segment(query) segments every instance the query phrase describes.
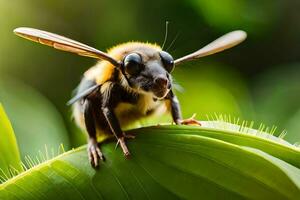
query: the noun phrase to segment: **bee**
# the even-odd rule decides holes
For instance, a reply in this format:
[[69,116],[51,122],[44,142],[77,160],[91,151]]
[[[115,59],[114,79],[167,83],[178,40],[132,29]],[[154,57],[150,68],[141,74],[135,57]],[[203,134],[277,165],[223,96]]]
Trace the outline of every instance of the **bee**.
[[77,125],[86,131],[88,135],[88,143],[87,148],[89,160],[93,167],[97,167],[100,161],[105,159],[100,147],[97,142],[97,138],[107,135],[114,135],[126,158],[131,156],[126,144],[126,139],[134,137],[124,133],[122,128],[138,120],[148,117],[158,115],[165,113],[170,113],[175,124],[180,125],[199,124],[199,122],[193,119],[183,120],[179,103],[173,91],[173,86],[171,74],[175,67],[182,63],[219,52],[232,47],[242,42],[246,37],[246,32],[239,30],[228,33],[195,52],[180,58],[175,59],[158,45],[149,43],[135,42],[130,42],[118,45],[112,48],[106,53],[71,39],[52,33],[36,29],[22,27],[14,30],[14,33],[24,38],[65,51],[75,53],[81,56],[85,56],[95,58],[100,60],[97,64],[86,71],[77,89],[76,94],[67,104],[73,105],[73,114]]

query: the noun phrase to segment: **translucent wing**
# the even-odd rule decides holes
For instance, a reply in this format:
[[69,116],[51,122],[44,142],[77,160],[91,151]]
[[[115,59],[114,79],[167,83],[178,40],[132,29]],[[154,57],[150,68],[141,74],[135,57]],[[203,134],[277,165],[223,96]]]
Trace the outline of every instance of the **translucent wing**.
[[76,41],[53,33],[32,28],[21,27],[16,29],[15,28],[14,33],[19,36],[35,42],[36,42],[53,47],[60,50],[75,53],[82,56],[92,57],[94,58],[106,60],[116,66],[119,66],[119,62],[114,59],[107,54],[94,48]]
[[71,105],[73,104],[79,100],[86,97],[87,96],[93,92],[101,86],[98,85],[92,85],[94,86],[89,86],[91,87],[84,89],[86,90],[81,91],[78,93],[71,99],[67,102],[67,105]]
[[217,53],[230,48],[237,45],[246,39],[247,35],[244,31],[238,30],[226,34],[219,38],[202,48],[195,52],[175,60],[175,65],[177,65],[185,61],[191,60],[206,56]]

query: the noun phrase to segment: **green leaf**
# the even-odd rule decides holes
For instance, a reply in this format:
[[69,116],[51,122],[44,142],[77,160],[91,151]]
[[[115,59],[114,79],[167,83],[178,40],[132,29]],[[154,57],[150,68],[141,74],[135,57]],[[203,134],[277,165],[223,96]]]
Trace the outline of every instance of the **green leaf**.
[[[19,171],[19,172],[23,171],[22,169],[20,157],[17,143],[12,126],[3,108],[1,102],[0,105],[0,156],[0,170],[1,168],[0,175],[1,177],[10,176],[10,173],[16,173],[15,170]],[[1,178],[0,180],[0,184],[2,182]],[[11,172],[9,171],[12,170]]]
[[[210,127],[161,126],[157,127],[150,127],[129,131],[137,134],[136,139],[127,141],[132,154],[131,160],[126,160],[122,154],[120,148],[115,149],[115,143],[106,143],[101,146],[107,161],[101,163],[99,170],[95,170],[89,165],[85,146],[72,150],[34,167],[0,185],[0,199],[107,199],[197,199],[201,198],[214,199],[298,199],[300,192],[300,169],[280,159],[274,154],[269,154],[264,151],[275,146],[275,151],[289,150],[294,149],[299,154],[299,149],[295,149],[289,145],[271,140],[265,139],[266,147],[254,148],[250,139],[248,147],[244,140],[247,135],[245,132],[236,138],[237,133]],[[222,135],[234,138],[233,143],[210,137],[217,135]],[[262,138],[252,136],[254,140],[259,142]],[[300,157],[291,157],[292,160]],[[281,144],[280,148],[276,147]]]
[[[239,126],[229,123],[225,124],[221,122],[203,122],[203,125],[207,128],[202,128],[201,132],[197,131],[199,128],[191,127],[178,127],[170,129],[171,128],[167,126],[159,128],[161,134],[164,134],[172,132],[177,133],[181,130],[181,133],[196,135],[200,135],[212,138],[218,139],[234,144],[242,146],[246,146],[258,149],[281,159],[293,165],[298,168],[300,168],[300,153],[299,148],[287,142],[268,133],[260,132],[256,130],[252,129],[248,129],[249,134],[239,131]],[[154,127],[152,128],[148,128],[142,132],[152,132],[152,129],[158,129]]]

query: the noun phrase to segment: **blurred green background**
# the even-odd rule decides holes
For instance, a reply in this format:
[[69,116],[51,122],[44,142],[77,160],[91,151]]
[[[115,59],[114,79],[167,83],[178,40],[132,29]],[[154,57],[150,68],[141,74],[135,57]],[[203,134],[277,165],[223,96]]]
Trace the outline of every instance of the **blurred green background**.
[[60,143],[64,144],[66,149],[85,143],[85,137],[76,127],[71,119],[71,109],[66,104],[85,70],[97,61],[63,52],[21,39],[12,33],[13,28],[24,26],[37,28],[64,35],[103,50],[119,43],[133,40],[154,42],[162,45],[166,21],[170,22],[167,48],[177,36],[177,39],[168,51],[176,58],[194,51],[227,32],[237,29],[245,30],[248,34],[248,39],[241,45],[225,52],[182,65],[174,71],[175,79],[185,90],[177,93],[181,102],[184,116],[189,117],[196,112],[199,119],[206,119],[206,115],[227,114],[251,121],[262,122],[269,126],[277,125],[279,132],[285,128],[288,132],[286,139],[293,143],[300,141],[300,41],[300,2],[293,0],[188,0],[184,1],[178,0],[153,1],[91,0],[84,1],[68,0],[16,0],[12,1],[0,0],[0,98],[13,124],[22,155],[34,155],[46,146],[57,149]]

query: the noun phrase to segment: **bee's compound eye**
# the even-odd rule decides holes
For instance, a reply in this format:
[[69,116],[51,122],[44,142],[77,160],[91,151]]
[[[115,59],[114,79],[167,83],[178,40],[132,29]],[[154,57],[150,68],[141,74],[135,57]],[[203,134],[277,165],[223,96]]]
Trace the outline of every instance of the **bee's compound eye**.
[[143,68],[142,59],[140,55],[136,53],[132,53],[128,55],[127,55],[124,60],[123,62],[124,66],[126,72],[131,75],[135,75],[139,73]]
[[168,53],[164,51],[162,51],[159,53],[163,64],[165,68],[169,73],[173,71],[174,67],[174,60],[172,56]]

